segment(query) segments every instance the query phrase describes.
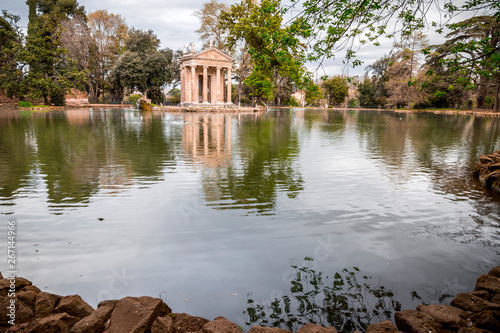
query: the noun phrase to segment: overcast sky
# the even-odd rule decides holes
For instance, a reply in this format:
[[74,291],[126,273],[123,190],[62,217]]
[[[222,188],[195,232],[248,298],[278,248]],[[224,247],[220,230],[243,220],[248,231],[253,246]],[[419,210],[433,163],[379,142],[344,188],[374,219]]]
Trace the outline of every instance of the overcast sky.
[[[201,43],[195,30],[199,28],[199,21],[193,14],[194,10],[199,10],[207,0],[84,0],[78,0],[79,4],[84,6],[88,13],[100,9],[105,9],[111,13],[118,14],[125,18],[128,26],[138,29],[147,30],[151,29],[160,38],[162,47],[168,47],[175,50],[179,49],[193,41],[198,51]],[[358,58],[364,62],[363,66],[348,70],[348,75],[363,75],[365,66],[370,64],[391,51],[393,41],[382,38],[380,47],[365,45],[358,53]],[[0,0],[1,8],[21,17],[21,26],[26,27],[28,20],[28,8],[24,0]],[[340,53],[336,60],[328,60],[324,62],[318,73],[318,78],[326,73],[329,76],[347,73],[342,62],[344,54]],[[442,36],[430,33],[430,44],[439,44],[445,40]],[[229,5],[240,1],[232,0],[220,0]],[[316,70],[319,64],[307,64],[311,70]]]

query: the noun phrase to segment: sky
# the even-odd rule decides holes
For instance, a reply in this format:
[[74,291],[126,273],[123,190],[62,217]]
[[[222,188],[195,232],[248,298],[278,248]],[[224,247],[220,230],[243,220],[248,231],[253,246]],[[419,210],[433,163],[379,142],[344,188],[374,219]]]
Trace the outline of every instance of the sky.
[[[206,0],[83,0],[78,0],[79,4],[84,6],[87,13],[104,8],[111,13],[118,14],[125,18],[128,26],[143,30],[152,30],[161,41],[161,48],[168,47],[175,50],[180,49],[194,41],[196,50],[200,50],[201,42],[195,32],[199,27],[199,22],[192,12],[201,9]],[[317,71],[318,78],[324,75],[332,76],[341,74],[355,76],[364,76],[365,67],[390,52],[394,41],[386,39],[380,39],[381,46],[364,45],[358,52],[358,57],[364,65],[354,68],[346,68],[343,63],[344,52],[339,53],[335,60],[325,60],[319,68],[319,63],[308,63],[307,67],[312,71]],[[28,7],[25,0],[0,0],[0,8],[21,17],[20,25],[26,28],[28,21]],[[429,39],[431,44],[439,44],[444,42],[444,37],[429,31]],[[240,0],[219,0],[229,5],[240,2]],[[431,17],[436,14],[431,12],[427,15]]]

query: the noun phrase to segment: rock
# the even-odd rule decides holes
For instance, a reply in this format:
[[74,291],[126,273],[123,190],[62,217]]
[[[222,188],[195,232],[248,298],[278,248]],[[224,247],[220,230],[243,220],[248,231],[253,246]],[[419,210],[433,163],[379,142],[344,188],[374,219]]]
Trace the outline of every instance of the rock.
[[70,295],[68,296],[64,296],[59,302],[55,309],[55,313],[60,313],[65,312],[72,316],[79,318],[83,318],[90,315],[95,310],[91,306],[84,301],[79,295]]
[[175,331],[178,333],[182,333],[202,331],[204,326],[210,321],[206,319],[201,317],[192,316],[185,313],[181,313],[179,314],[175,314],[174,325]]
[[487,301],[488,300],[490,296],[488,291],[484,290],[476,290],[469,293],[471,294],[478,297],[483,299]]
[[37,319],[30,324],[25,331],[25,333],[49,333],[69,332],[69,328],[77,322],[78,318],[71,316],[66,313],[59,313],[43,318]]
[[28,306],[34,311],[35,310],[35,306],[37,295],[38,294],[33,291],[27,290],[24,289],[16,293],[16,297],[26,304]]
[[485,310],[481,312],[473,315],[471,319],[475,327],[482,328],[494,332],[498,332],[500,327],[500,312],[496,311],[489,310]]
[[337,330],[333,327],[325,327],[315,324],[309,323],[302,326],[298,331],[297,329],[297,333],[337,333]]
[[[9,292],[11,285],[11,281],[13,281],[6,278],[2,278],[0,281],[0,296],[6,296]],[[14,284],[14,288],[17,292],[18,291],[24,287],[32,284],[32,282],[24,278],[18,277],[16,277],[15,280]]]
[[487,274],[495,277],[500,278],[500,266],[497,266],[495,267],[491,270]]
[[[2,309],[0,319],[0,325],[8,324],[8,321],[13,319],[7,315],[10,313],[15,313],[15,323],[20,324],[28,322],[34,318],[34,314],[32,309],[18,298],[16,297],[0,296],[0,309]],[[10,308],[13,304],[12,312]]]
[[[203,327],[203,332],[206,333],[242,333],[242,331],[240,327],[234,323],[230,321],[223,317],[217,317],[213,321],[206,323]],[[330,332],[333,333],[337,333],[335,332]]]
[[[22,333],[29,325],[29,323],[22,323],[24,324],[19,324],[14,326],[10,326],[4,330],[5,333]],[[1,325],[0,328],[2,328]]]
[[123,333],[132,332],[137,333],[149,331],[153,323],[157,317],[166,315],[171,312],[170,308],[160,299],[146,296],[140,297],[126,297],[118,301],[111,315],[109,327],[105,332],[116,333]]
[[35,307],[35,318],[41,318],[49,316],[53,314],[55,308],[61,299],[61,296],[44,292],[40,292],[37,296]]
[[158,317],[153,323],[152,327],[151,328],[151,333],[173,333],[175,332],[172,318],[168,317]]
[[33,285],[29,285],[24,287],[20,290],[23,291],[31,291],[36,293],[37,294],[41,292],[41,290],[35,286]]
[[500,169],[500,163],[493,163],[488,165],[488,169],[492,171]]
[[110,319],[112,312],[115,307],[117,300],[107,300],[99,303],[98,308],[95,310],[88,316],[84,318],[79,321],[71,328],[70,333],[90,333],[101,332],[105,330],[105,326],[106,322]]
[[408,333],[438,333],[443,331],[442,325],[434,320],[434,318],[429,315],[425,313],[414,310],[404,310],[406,311],[396,312],[394,316],[395,318],[396,327],[401,331]]
[[391,321],[386,320],[380,323],[374,324],[369,325],[366,331],[366,333],[399,333],[398,329],[397,329]]
[[417,311],[427,314],[432,317],[444,327],[457,329],[462,326],[466,326],[467,313],[463,310],[453,306],[449,305],[420,305],[417,307]]
[[459,329],[457,333],[492,333],[489,331],[474,327],[463,327]]
[[293,332],[283,329],[274,327],[270,327],[252,326],[248,333],[291,333]]
[[477,279],[476,286],[476,290],[480,290],[482,289],[486,290],[495,294],[499,294],[500,292],[500,278],[490,275],[482,275]]
[[458,308],[475,313],[479,312],[495,304],[489,302],[470,293],[460,293],[451,301],[451,305]]
[[500,304],[500,294],[496,294],[496,295],[492,297],[491,303],[498,304]]
[[0,280],[4,278],[2,274],[1,273],[0,271]]

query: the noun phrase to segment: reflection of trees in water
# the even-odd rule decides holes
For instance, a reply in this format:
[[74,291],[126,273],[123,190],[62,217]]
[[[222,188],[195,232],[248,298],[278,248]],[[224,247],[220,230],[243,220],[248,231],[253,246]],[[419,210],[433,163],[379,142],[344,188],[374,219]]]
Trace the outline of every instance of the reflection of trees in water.
[[[313,323],[325,326],[332,326],[342,332],[352,332],[356,330],[364,331],[373,322],[380,322],[384,320],[391,320],[394,312],[401,310],[401,305],[395,298],[394,291],[382,285],[371,286],[371,277],[363,275],[356,266],[351,270],[345,269],[334,274],[332,278],[325,276],[322,272],[306,266],[291,265],[293,270],[290,290],[290,294],[274,299],[268,304],[263,303],[259,304],[249,297],[247,301],[248,307],[243,313],[248,317],[247,325],[258,325],[284,328],[295,331],[301,326],[307,323]],[[305,257],[305,261],[313,261],[313,259]]]
[[303,180],[300,172],[295,162],[299,152],[299,145],[297,132],[293,126],[290,113],[274,112],[265,117],[254,117],[242,118],[238,125],[239,157],[234,159],[228,166],[208,171],[203,176],[203,187],[206,194],[208,205],[218,209],[244,209],[262,214],[270,212],[275,208],[278,192],[285,192],[289,198],[295,198],[303,188]]
[[69,205],[88,203],[90,198],[98,192],[102,186],[118,190],[131,183],[134,178],[146,177],[150,181],[160,181],[167,162],[174,163],[174,138],[177,133],[166,136],[161,117],[143,113],[140,117],[131,113],[125,115],[123,111],[91,112],[87,109],[63,112],[25,113],[20,117],[0,121],[0,195],[8,199],[28,181],[37,182],[43,177],[47,190],[48,202],[60,208]]

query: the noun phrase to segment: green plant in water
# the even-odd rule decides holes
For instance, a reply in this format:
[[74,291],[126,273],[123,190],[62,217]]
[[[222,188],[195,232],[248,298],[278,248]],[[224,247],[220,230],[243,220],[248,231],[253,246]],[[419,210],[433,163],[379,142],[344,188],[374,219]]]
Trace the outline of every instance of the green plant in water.
[[128,99],[133,105],[135,105],[137,101],[141,98],[141,95],[139,94],[133,94],[129,96]]

